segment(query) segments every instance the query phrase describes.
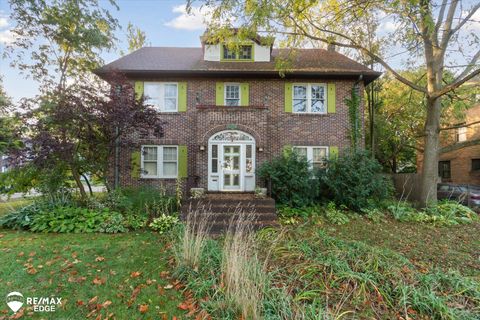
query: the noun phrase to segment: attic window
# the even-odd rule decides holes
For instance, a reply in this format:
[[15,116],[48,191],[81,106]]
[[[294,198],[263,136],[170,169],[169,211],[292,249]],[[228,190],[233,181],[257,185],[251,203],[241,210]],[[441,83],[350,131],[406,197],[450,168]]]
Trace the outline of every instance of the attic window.
[[229,50],[227,46],[223,46],[223,60],[251,60],[252,58],[252,45],[241,45],[243,46],[239,46],[238,52],[237,50]]

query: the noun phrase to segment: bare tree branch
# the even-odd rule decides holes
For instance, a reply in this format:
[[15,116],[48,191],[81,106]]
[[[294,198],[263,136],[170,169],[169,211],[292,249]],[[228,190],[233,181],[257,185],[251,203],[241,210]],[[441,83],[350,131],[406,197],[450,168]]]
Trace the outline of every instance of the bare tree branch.
[[462,124],[448,127],[440,128],[439,131],[451,130],[461,128],[466,128],[472,126],[476,124],[480,124],[480,119],[479,121],[475,121],[467,124]]
[[479,68],[463,78],[444,87],[440,90],[435,92],[430,95],[431,98],[437,98],[447,93],[448,92],[453,90],[457,88],[469,80],[480,74],[480,68]]
[[480,2],[473,7],[472,8],[467,16],[462,20],[459,23],[455,28],[451,30],[450,35],[450,36],[452,35],[460,29],[464,24],[470,20],[470,19],[480,7]]

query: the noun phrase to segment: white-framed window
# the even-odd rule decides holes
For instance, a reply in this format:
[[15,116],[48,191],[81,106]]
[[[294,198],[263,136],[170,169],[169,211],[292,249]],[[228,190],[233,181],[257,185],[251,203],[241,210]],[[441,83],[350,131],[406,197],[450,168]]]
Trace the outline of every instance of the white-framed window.
[[160,112],[178,112],[178,83],[162,82],[144,82],[144,95],[146,98],[146,104],[152,105]]
[[456,142],[462,142],[467,140],[467,127],[461,127],[456,129]]
[[177,178],[178,174],[178,146],[164,145],[143,145],[141,155],[141,166],[142,178]]
[[240,84],[236,83],[225,83],[225,91],[224,95],[225,99],[225,105],[228,106],[240,106],[240,93],[241,91]]
[[312,167],[313,168],[324,168],[327,160],[329,151],[328,147],[318,146],[294,146],[293,151],[302,156],[305,156]]
[[327,88],[326,84],[309,83],[307,84],[293,84],[293,112],[296,113],[321,113],[319,114],[327,113]]

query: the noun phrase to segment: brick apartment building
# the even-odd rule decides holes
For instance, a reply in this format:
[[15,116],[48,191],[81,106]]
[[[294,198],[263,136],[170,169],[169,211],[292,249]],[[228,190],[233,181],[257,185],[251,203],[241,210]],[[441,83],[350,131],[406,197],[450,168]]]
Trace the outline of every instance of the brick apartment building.
[[[252,191],[261,183],[256,175],[256,169],[263,162],[281,153],[285,146],[295,147],[300,153],[305,154],[314,166],[321,165],[323,160],[349,146],[349,117],[345,99],[350,97],[353,87],[363,90],[364,86],[377,78],[379,74],[333,50],[313,49],[274,49],[259,37],[240,44],[235,51],[220,43],[208,43],[202,36],[202,47],[195,48],[161,47],[144,47],[99,69],[96,73],[101,76],[112,70],[123,72],[135,85],[135,93],[146,97],[148,103],[154,105],[163,114],[165,135],[161,139],[136,136],[141,147],[131,150],[122,150],[119,174],[120,186],[160,185],[173,186],[177,177],[187,179],[189,187],[201,187],[211,191]],[[293,56],[292,65],[282,78],[275,66],[276,58],[289,55]]]
[[[459,128],[441,133],[440,140],[441,148],[439,153],[439,176],[442,182],[448,182],[460,184],[480,185],[480,104],[467,110],[464,118],[461,123],[455,123]],[[419,154],[417,162],[418,171],[421,172],[423,157]],[[473,124],[468,126],[460,126],[466,124]]]

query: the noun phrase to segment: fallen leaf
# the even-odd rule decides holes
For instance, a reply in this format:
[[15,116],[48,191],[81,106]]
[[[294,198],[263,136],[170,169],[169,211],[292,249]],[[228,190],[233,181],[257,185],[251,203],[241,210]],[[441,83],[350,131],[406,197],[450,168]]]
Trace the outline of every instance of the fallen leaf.
[[105,258],[101,256],[97,256],[95,260],[96,261],[98,262],[105,261]]
[[147,304],[143,304],[139,306],[139,311],[143,314],[147,312],[149,307]]
[[29,256],[32,257],[36,255],[36,252],[30,252]]
[[172,286],[174,285],[170,284],[163,287],[165,289],[171,289],[174,287]]
[[106,301],[102,304],[103,307],[106,308],[112,304],[112,301],[108,300]]
[[93,284],[97,285],[101,285],[105,283],[106,281],[106,279],[104,278],[99,278],[98,276],[94,278],[92,282]]
[[136,278],[140,276],[141,274],[141,272],[135,271],[133,273],[132,271],[130,275],[131,277],[132,278]]
[[88,301],[88,304],[93,304],[94,303],[98,300],[98,296],[96,296],[92,298]]
[[23,251],[19,253],[18,256],[20,257],[24,256],[24,252]]
[[37,273],[37,270],[34,268],[32,267],[27,269],[27,273],[32,275]]
[[81,300],[77,300],[76,303],[77,306],[83,306],[84,304],[85,303]]

